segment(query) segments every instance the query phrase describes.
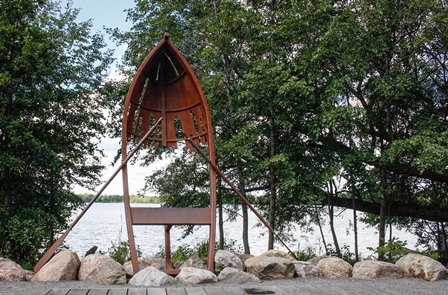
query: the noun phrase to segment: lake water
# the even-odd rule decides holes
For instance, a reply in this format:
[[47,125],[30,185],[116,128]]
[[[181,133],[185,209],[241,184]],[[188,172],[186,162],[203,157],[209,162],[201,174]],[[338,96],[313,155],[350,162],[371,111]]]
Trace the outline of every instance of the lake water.
[[[96,245],[100,251],[107,252],[113,243],[123,240],[127,240],[124,206],[122,203],[94,203],[70,233],[65,240],[66,244],[81,257],[84,257],[86,251]],[[164,245],[164,226],[134,226],[135,243],[140,247],[144,257],[151,257],[160,250],[160,245]],[[324,248],[319,230],[316,225],[314,233],[305,233],[297,225],[293,237],[298,241],[286,243],[292,251],[303,250],[311,246],[317,254],[324,254]],[[268,230],[264,227],[257,227],[258,218],[250,211],[249,220],[249,242],[252,254],[257,255],[267,251],[268,235]],[[347,244],[354,252],[354,244],[353,231],[351,226],[353,214],[351,210],[339,211],[335,221],[335,227],[340,247]],[[192,235],[182,238],[183,229],[174,226],[171,231],[171,238],[172,250],[181,245],[186,244],[193,246],[208,239],[208,226],[202,226]],[[358,221],[358,244],[361,257],[366,257],[372,253],[366,247],[377,247],[378,239],[377,231],[363,223]],[[232,222],[224,222],[225,240],[235,240],[237,245],[242,245],[242,217]],[[395,229],[392,235],[403,241],[407,240],[407,248],[413,248],[418,238],[407,232]],[[327,220],[323,227],[326,244],[333,242]],[[132,204],[133,207],[156,207],[159,205],[149,204]],[[276,241],[275,249],[286,250],[280,243]]]

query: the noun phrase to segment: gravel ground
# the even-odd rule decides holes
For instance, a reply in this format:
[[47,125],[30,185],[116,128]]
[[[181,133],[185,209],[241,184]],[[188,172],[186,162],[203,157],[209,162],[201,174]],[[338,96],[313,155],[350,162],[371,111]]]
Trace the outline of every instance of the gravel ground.
[[[260,287],[267,286],[283,286],[287,285],[304,286],[319,286],[320,289],[324,288],[331,292],[331,290],[349,290],[351,285],[359,289],[367,285],[371,291],[373,287],[378,290],[378,294],[404,294],[409,295],[413,294],[436,295],[448,294],[448,280],[444,280],[433,282],[428,282],[423,280],[406,278],[402,279],[387,278],[374,280],[344,279],[299,279],[264,281],[262,283],[254,284],[236,285],[241,287],[248,286],[246,287],[256,286]],[[94,289],[103,288],[107,289],[114,288],[149,288],[144,286],[122,285],[104,285],[83,281],[63,281],[61,282],[0,282],[0,294],[34,295],[43,295],[52,289],[64,289],[85,288]],[[219,283],[196,285],[194,286],[198,288],[207,286],[219,287],[232,286],[232,284],[217,282]],[[181,287],[186,285],[178,284],[173,287]],[[370,294],[368,292],[363,294]]]

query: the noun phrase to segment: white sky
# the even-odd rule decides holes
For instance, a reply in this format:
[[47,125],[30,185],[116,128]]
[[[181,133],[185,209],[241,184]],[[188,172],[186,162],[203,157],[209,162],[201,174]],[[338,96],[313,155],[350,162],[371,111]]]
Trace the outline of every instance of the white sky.
[[[104,35],[110,49],[115,49],[115,53],[114,57],[119,61],[120,56],[124,53],[124,47],[117,48],[114,42],[110,40],[102,27],[113,28],[117,27],[122,30],[129,30],[132,24],[126,21],[126,14],[125,9],[134,7],[134,0],[73,0],[73,6],[76,8],[82,8],[78,16],[78,21],[84,21],[92,18],[93,23],[92,32],[96,32],[101,31]],[[120,147],[120,139],[108,138],[104,138],[99,147],[103,149],[106,157],[103,159],[103,163],[106,167],[101,178],[104,184],[116,170],[119,165],[119,163],[113,167],[111,165],[113,159],[117,151]],[[144,177],[150,174],[151,170],[161,166],[161,161],[145,168],[141,167],[137,164],[133,165],[128,164],[130,194],[136,194],[143,187]],[[120,172],[102,194],[108,195],[114,194],[123,195],[122,182],[122,176]],[[95,191],[91,191],[78,187],[74,187],[75,193],[89,193],[96,194],[102,184]],[[61,5],[65,6],[66,1],[64,0]],[[122,117],[116,119],[121,122]]]

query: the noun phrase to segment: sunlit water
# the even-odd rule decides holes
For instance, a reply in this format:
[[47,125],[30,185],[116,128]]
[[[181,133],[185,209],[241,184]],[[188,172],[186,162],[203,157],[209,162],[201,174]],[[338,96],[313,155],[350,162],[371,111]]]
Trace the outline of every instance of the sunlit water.
[[[99,251],[107,252],[111,245],[127,239],[124,208],[123,203],[96,203],[92,206],[65,239],[66,244],[82,258],[88,249],[96,245]],[[140,247],[144,257],[152,257],[160,250],[160,246],[164,244],[164,226],[134,226],[135,243]],[[292,251],[303,250],[310,246],[318,254],[324,254],[324,247],[318,227],[314,225],[314,232],[308,234],[296,226],[296,230],[292,233],[296,241],[287,243]],[[249,220],[249,241],[251,254],[258,255],[267,250],[268,236],[268,230],[263,227],[257,227],[258,218],[250,211]],[[335,219],[335,227],[340,247],[347,244],[354,252],[354,240],[352,226],[352,210],[339,211]],[[208,226],[200,226],[192,235],[182,238],[183,229],[174,226],[171,231],[171,239],[172,249],[176,249],[180,245],[186,244],[192,247],[208,238]],[[364,258],[373,253],[367,247],[376,247],[378,242],[378,235],[376,230],[358,221],[358,241],[360,255]],[[224,222],[225,237],[227,241],[233,241],[242,248],[242,218],[238,217],[234,222]],[[408,241],[407,247],[413,248],[418,238],[407,232],[395,229],[392,235],[403,241]],[[326,243],[333,243],[328,221],[324,221],[323,231]],[[149,207],[156,207],[159,205],[149,204],[132,204],[132,206]],[[276,243],[275,249],[286,250],[280,243]]]

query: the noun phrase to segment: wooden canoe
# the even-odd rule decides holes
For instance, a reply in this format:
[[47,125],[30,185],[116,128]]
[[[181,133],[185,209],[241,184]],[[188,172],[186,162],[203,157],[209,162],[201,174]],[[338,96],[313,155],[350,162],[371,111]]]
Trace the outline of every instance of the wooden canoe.
[[197,78],[186,60],[170,40],[167,33],[163,39],[147,56],[138,70],[129,90],[125,104],[125,111],[123,119],[123,139],[139,138],[144,135],[152,124],[162,117],[162,126],[150,140],[154,141],[156,148],[159,143],[166,148],[177,147],[177,142],[185,140],[179,131],[179,127],[198,143],[213,145],[212,135],[211,120],[206,100]]
[[[122,125],[122,158],[127,159],[127,146],[129,141],[140,141],[142,137],[146,136],[150,127],[161,119],[161,125],[157,126],[153,136],[147,141],[153,141],[156,148],[160,146],[167,148],[177,148],[179,141],[184,141],[188,149],[192,150],[192,145],[186,137],[193,139],[193,143],[207,145],[208,157],[214,162],[214,148],[210,112],[204,95],[198,80],[193,71],[183,56],[169,39],[167,32],[157,46],[152,49],[139,68],[128,92],[125,104]],[[167,272],[174,275],[176,271],[172,269],[170,257],[170,242],[169,231],[172,225],[195,224],[210,225],[209,244],[208,269],[214,272],[214,255],[216,224],[216,173],[209,164],[210,178],[210,208],[134,208],[130,206],[127,166],[123,167],[123,186],[127,228],[134,273],[138,272],[138,267],[133,230],[133,225],[165,225],[165,243]]]

